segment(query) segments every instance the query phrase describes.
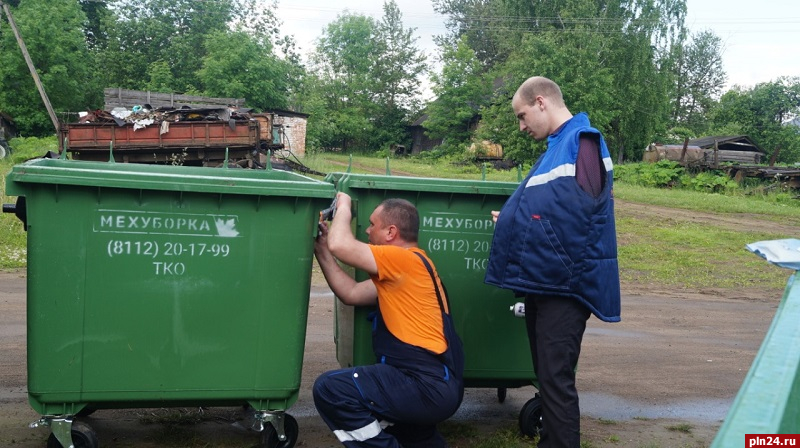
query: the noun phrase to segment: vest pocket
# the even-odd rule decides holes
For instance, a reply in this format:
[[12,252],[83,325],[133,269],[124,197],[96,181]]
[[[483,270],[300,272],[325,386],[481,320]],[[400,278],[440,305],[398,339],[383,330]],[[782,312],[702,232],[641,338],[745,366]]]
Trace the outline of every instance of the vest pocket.
[[557,289],[568,289],[572,273],[573,263],[564,249],[549,220],[544,220],[537,216],[533,216],[530,223],[527,227],[523,243],[523,248],[521,260],[521,268],[522,274],[520,280],[523,283]]

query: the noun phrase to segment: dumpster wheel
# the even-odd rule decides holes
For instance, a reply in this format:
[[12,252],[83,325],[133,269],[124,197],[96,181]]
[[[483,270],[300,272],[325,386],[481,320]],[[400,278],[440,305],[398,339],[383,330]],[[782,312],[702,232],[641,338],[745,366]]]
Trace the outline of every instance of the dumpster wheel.
[[519,425],[521,433],[526,436],[532,438],[540,434],[542,427],[542,404],[540,395],[537,392],[534,397],[524,404],[520,412],[519,419]]
[[497,396],[499,403],[504,403],[505,400],[507,396],[507,388],[503,387],[501,387],[497,389]]
[[[73,421],[71,427],[70,433],[74,447],[77,448],[98,448],[99,446],[98,440],[95,432],[88,424],[78,421]],[[47,448],[63,448],[62,444],[59,442],[54,433],[51,433],[47,441]]]
[[261,444],[258,448],[293,448],[298,439],[299,431],[298,423],[295,418],[288,414],[284,414],[283,425],[284,423],[284,431],[286,436],[286,440],[280,442],[276,429],[270,424],[266,424],[261,435]]

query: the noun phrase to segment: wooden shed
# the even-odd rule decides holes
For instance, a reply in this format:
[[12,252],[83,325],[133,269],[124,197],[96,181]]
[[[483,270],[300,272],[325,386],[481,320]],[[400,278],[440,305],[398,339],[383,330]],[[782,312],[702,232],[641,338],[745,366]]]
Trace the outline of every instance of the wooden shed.
[[442,138],[432,139],[427,136],[423,124],[428,118],[428,114],[424,114],[408,127],[412,140],[410,154],[418,154],[423,151],[428,151],[442,144]]
[[747,135],[739,135],[737,136],[711,136],[690,140],[688,144],[705,150],[706,158],[709,163],[715,163],[735,162],[747,164],[757,164],[762,163],[766,152],[752,141]]
[[661,160],[669,160],[683,163],[685,165],[717,166],[722,163],[759,164],[764,161],[765,151],[756,145],[748,136],[742,135],[738,136],[711,136],[690,140],[685,145],[669,145],[654,143],[648,146],[643,155],[643,162],[655,162]]

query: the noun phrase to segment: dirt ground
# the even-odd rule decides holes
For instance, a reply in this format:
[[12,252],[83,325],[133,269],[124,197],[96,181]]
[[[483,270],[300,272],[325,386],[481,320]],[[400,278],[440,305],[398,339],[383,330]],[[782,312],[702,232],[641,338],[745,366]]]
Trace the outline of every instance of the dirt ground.
[[[709,447],[745,376],[775,313],[783,290],[724,290],[680,291],[660,289],[645,285],[623,284],[622,323],[608,324],[590,318],[577,375],[582,409],[582,439],[589,447]],[[239,408],[102,410],[85,419],[96,431],[102,447],[254,446],[258,437],[238,427]],[[0,272],[0,447],[43,447],[50,431],[46,428],[31,429],[26,426],[40,417],[28,406],[26,393],[25,308],[25,270]],[[315,272],[310,304],[300,400],[287,411],[299,421],[298,447],[322,448],[340,446],[315,413],[309,390],[315,378],[324,371],[337,367],[333,337],[333,297],[319,274]],[[470,441],[504,430],[516,431],[520,408],[536,391],[531,387],[508,390],[507,400],[500,404],[495,389],[468,389],[461,409],[442,427],[453,447],[470,447]],[[713,222],[734,227],[754,225],[745,217],[721,221],[716,215],[648,207],[617,202],[618,212],[648,216]],[[796,234],[799,228],[774,223],[776,233]]]

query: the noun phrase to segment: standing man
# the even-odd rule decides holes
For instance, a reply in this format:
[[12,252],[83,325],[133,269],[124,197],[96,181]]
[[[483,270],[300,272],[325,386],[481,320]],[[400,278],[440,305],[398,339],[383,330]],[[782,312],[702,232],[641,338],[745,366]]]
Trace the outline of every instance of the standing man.
[[[447,447],[445,441],[436,428],[436,424],[448,418],[459,408],[463,395],[463,354],[461,342],[454,330],[444,289],[432,263],[423,250],[418,247],[419,217],[416,207],[404,199],[386,199],[372,212],[367,230],[369,244],[358,241],[351,233],[351,198],[341,191],[336,198],[337,206],[329,229],[322,221],[315,247],[315,254],[327,282],[339,300],[348,305],[378,305],[373,320],[373,348],[378,364],[329,371],[320,376],[313,385],[313,395],[316,408],[325,422],[346,447],[429,448]],[[337,259],[343,263],[369,273],[370,279],[358,283],[339,266]]]
[[545,77],[532,77],[523,82],[512,98],[512,107],[522,130],[536,140],[547,140],[547,150],[539,158],[524,181],[499,212],[492,212],[496,226],[485,278],[486,283],[510,290],[525,298],[526,323],[534,369],[538,379],[542,403],[542,430],[539,448],[563,447],[576,448],[580,446],[580,410],[574,374],[587,321],[591,313],[605,322],[620,321],[620,291],[612,191],[613,175],[611,157],[601,133],[592,127],[585,112],[573,116],[567,108],[558,85]]

